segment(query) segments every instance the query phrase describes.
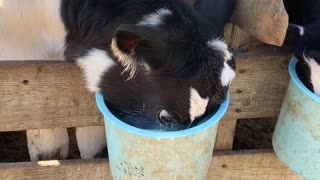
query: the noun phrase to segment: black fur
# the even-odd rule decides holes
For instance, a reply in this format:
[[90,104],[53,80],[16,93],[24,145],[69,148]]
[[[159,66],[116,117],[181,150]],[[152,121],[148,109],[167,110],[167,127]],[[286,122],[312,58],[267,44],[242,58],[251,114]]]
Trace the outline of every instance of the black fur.
[[[312,84],[311,79],[310,68],[306,62],[306,58],[313,58],[320,66],[320,56],[319,58],[320,50],[320,0],[308,0],[304,1],[300,0],[284,0],[285,7],[289,15],[289,21],[290,23],[287,31],[287,35],[283,46],[290,49],[294,51],[295,55],[299,60],[297,64],[297,73],[302,82],[311,90],[314,91],[314,86],[320,86],[320,84]],[[302,36],[300,33],[300,29],[295,25],[298,25],[304,28],[304,33]]]
[[[64,23],[68,34],[66,40],[66,50],[65,54],[67,58],[75,61],[93,48],[105,51],[112,57],[117,65],[106,72],[101,79],[99,87],[109,106],[122,120],[130,124],[141,128],[173,130],[189,127],[191,122],[189,114],[190,87],[195,88],[201,96],[210,98],[206,113],[210,112],[225,100],[228,88],[221,85],[220,79],[225,60],[225,56],[222,51],[208,47],[207,41],[218,38],[225,23],[230,17],[234,6],[234,0],[214,0],[218,6],[206,0],[196,3],[197,10],[182,1],[164,0],[160,1],[156,0],[63,0],[61,10]],[[138,68],[131,80],[129,72],[123,73],[125,69],[121,62],[113,52],[111,46],[113,39],[121,51],[130,57],[129,61],[133,61]],[[146,15],[151,14],[161,8],[165,8],[171,11],[172,15],[163,17],[161,24],[157,26],[137,25]],[[171,122],[158,118],[159,110],[167,110],[172,116]],[[214,10],[211,15],[203,10],[204,4]],[[228,63],[235,69],[233,58]],[[145,64],[149,67],[150,72],[143,68]]]

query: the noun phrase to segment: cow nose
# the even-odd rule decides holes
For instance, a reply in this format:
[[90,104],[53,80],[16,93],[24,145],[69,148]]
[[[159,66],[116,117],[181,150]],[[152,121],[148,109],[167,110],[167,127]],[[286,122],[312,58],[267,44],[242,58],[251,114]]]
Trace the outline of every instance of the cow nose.
[[171,130],[171,131],[176,130],[180,130],[185,129],[191,126],[191,120],[184,120],[180,114],[174,111],[168,110],[161,110],[159,113],[158,118],[160,123],[161,123],[165,126],[168,131]]

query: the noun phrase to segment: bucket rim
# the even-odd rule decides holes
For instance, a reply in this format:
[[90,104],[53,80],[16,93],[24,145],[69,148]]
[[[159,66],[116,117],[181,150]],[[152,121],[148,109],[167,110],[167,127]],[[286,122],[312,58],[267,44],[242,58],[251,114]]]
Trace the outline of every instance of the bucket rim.
[[104,122],[108,121],[109,122],[113,124],[115,126],[129,133],[137,135],[144,137],[155,139],[171,139],[189,136],[203,132],[209,128],[214,126],[215,125],[220,121],[227,111],[228,110],[229,102],[229,91],[225,100],[220,106],[216,113],[212,115],[209,119],[202,123],[194,127],[188,129],[176,131],[160,131],[141,129],[130,125],[120,120],[114,115],[113,115],[107,107],[105,103],[104,99],[101,93],[96,93],[95,95],[97,107],[102,114],[104,118]]
[[318,96],[305,86],[301,81],[298,76],[296,72],[296,65],[298,61],[298,59],[297,58],[293,56],[290,61],[289,66],[289,71],[290,77],[293,82],[299,89],[303,91],[304,95],[305,94],[316,102],[319,103],[320,103],[320,97]]

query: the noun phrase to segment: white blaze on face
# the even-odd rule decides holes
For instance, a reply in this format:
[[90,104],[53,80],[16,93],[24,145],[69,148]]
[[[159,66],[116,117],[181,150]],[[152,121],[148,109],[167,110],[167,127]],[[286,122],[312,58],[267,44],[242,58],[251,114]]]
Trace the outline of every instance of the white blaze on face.
[[158,10],[154,13],[147,15],[143,17],[142,21],[139,22],[138,25],[143,25],[156,26],[161,24],[162,23],[162,19],[166,16],[172,15],[172,13],[169,9],[163,8],[162,8]]
[[191,121],[192,121],[196,120],[194,119],[201,116],[205,113],[209,100],[209,98],[202,98],[199,94],[197,90],[191,87],[190,92],[190,106],[189,113]]
[[310,80],[313,86],[313,89],[315,93],[316,94],[320,96],[320,66],[313,58],[305,57],[304,58],[308,65],[310,69]]
[[100,91],[99,84],[101,80],[103,74],[111,67],[115,64],[114,62],[105,51],[96,49],[91,49],[87,54],[86,56],[77,59],[77,64],[80,66],[83,71],[86,81],[88,89],[93,92],[97,92]]

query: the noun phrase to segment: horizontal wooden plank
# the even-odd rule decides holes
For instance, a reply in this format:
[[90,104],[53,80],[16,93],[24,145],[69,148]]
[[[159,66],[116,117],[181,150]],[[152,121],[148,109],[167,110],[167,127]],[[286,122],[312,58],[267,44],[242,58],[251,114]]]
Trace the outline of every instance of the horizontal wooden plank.
[[50,179],[57,180],[67,179],[70,180],[101,180],[105,179],[108,180],[112,180],[108,164],[106,159],[98,159],[94,160],[77,160],[55,161],[57,160],[49,161],[42,161],[35,163],[31,162],[15,163],[0,163],[0,179],[13,180],[23,180],[27,179],[34,180],[52,180]]
[[[72,64],[59,62],[59,63],[44,62],[30,63],[0,63],[0,131],[14,131],[40,128],[67,127],[73,127],[97,125],[103,125],[102,119],[96,107],[93,94],[88,93],[82,80],[79,68]],[[232,85],[231,92],[231,102],[228,115],[234,119],[245,118],[268,117],[277,117],[288,81],[287,68],[288,56],[281,55],[255,54],[237,54],[237,77]]]
[[[238,151],[216,152],[214,155],[211,166],[208,179],[213,180],[290,180],[299,180],[301,179],[285,167],[275,156],[273,152],[269,151],[254,150],[252,151]],[[54,179],[85,180],[89,179],[92,180],[99,179],[111,180],[110,172],[106,158],[88,161],[86,160],[50,161],[44,161],[36,163],[27,162],[25,163],[16,163],[0,164],[0,179],[16,180],[23,179],[41,180],[45,179],[49,180]]]
[[214,153],[214,156],[209,173],[209,179],[212,180],[303,180],[292,172],[279,161],[271,150],[251,150],[249,151],[234,151],[218,152]]
[[20,63],[15,64],[11,63],[4,63],[0,65],[0,125],[0,131],[21,130],[39,128],[48,128],[60,126],[65,127],[93,125],[102,125],[102,119],[96,108],[93,96],[85,88],[78,67],[70,63],[53,62],[37,63]]

